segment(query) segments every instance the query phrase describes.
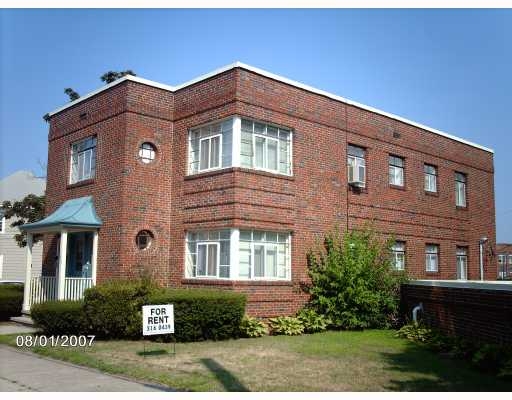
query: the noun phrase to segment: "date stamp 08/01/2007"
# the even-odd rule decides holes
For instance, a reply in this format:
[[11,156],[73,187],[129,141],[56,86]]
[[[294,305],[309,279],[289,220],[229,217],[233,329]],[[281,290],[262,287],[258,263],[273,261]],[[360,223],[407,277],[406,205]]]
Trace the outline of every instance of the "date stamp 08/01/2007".
[[95,337],[94,335],[60,335],[56,336],[34,335],[36,336],[28,335],[20,335],[16,337],[16,345],[19,347],[91,347],[94,341]]

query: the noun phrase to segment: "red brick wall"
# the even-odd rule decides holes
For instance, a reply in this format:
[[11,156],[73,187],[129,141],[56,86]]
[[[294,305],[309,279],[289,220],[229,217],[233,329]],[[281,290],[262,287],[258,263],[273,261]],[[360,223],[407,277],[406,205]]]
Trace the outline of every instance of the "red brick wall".
[[[371,219],[379,232],[407,241],[407,269],[413,276],[425,277],[424,255],[425,243],[438,243],[440,247],[440,272],[427,277],[449,279],[455,278],[455,245],[469,245],[469,279],[478,277],[478,237],[488,235],[491,248],[495,242],[493,170],[492,154],[370,112],[237,68],[182,89],[174,93],[133,82],[124,82],[52,117],[50,121],[50,131],[47,196],[49,213],[66,199],[93,194],[98,213],[104,223],[99,236],[98,279],[138,275],[143,270],[152,269],[155,278],[165,285],[211,285],[244,291],[249,294],[249,310],[254,314],[265,316],[294,312],[307,298],[297,289],[307,278],[306,253],[324,233],[335,226],[357,228]],[[246,282],[198,282],[184,279],[185,232],[191,228],[244,227],[292,232],[292,282],[273,284]],[[191,127],[235,115],[239,115],[293,128],[293,176],[289,177],[236,168],[187,177],[188,131]],[[72,142],[92,134],[98,134],[97,173],[93,181],[79,187],[67,187],[69,168],[69,149]],[[346,152],[347,142],[367,147],[367,188],[360,194],[350,192],[347,185]],[[406,188],[402,191],[388,186],[388,152],[404,157],[406,164]],[[454,170],[468,173],[468,209],[456,209],[454,195]],[[439,196],[427,196],[423,190],[423,162],[438,165]],[[152,141],[157,147],[157,161],[148,165],[142,164],[137,158],[138,147],[144,141]],[[142,229],[150,229],[155,235],[154,245],[146,252],[135,248],[135,233]],[[496,279],[496,261],[489,256],[486,260],[486,278]],[[48,239],[45,252],[52,255]],[[400,139],[393,138],[393,132],[400,132]],[[88,118],[80,121],[80,115],[85,112]]]
[[507,290],[445,287],[439,287],[419,285],[403,285],[402,290],[402,302],[404,311],[410,320],[413,307],[423,302],[424,311],[420,316],[426,323],[439,329],[447,334],[485,342],[512,344],[512,287]]

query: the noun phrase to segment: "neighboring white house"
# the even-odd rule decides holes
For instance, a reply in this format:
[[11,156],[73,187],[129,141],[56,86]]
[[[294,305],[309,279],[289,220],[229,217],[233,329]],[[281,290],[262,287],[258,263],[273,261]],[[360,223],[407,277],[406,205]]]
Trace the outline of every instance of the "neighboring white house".
[[[0,208],[0,280],[16,280],[25,281],[26,259],[26,250],[18,246],[14,238],[15,234],[19,233],[19,229],[10,227],[12,221],[6,220]],[[0,204],[6,200],[14,201],[23,199],[26,195],[31,194],[40,195],[44,194],[46,185],[46,179],[35,177],[31,172],[20,170],[0,180]],[[32,276],[37,276],[41,274],[42,258],[42,242],[38,242],[33,247]]]

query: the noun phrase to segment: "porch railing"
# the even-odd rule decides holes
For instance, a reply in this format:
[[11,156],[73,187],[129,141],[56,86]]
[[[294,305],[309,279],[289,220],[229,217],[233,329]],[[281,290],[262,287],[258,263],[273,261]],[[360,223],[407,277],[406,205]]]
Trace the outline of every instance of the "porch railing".
[[[29,306],[35,304],[58,299],[58,285],[57,278],[52,276],[40,276],[36,277],[32,277],[30,287],[30,299]],[[64,283],[64,300],[78,300],[82,298],[85,290],[93,286],[93,282],[92,278],[78,278],[66,277]]]
[[64,292],[65,300],[80,300],[83,296],[84,291],[88,288],[92,287],[93,283],[92,278],[65,278],[65,288]]

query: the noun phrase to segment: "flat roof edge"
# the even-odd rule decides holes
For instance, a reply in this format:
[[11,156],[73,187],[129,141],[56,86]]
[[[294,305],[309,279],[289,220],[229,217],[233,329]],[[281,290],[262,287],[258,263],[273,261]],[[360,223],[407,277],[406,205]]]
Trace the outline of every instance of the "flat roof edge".
[[409,285],[420,286],[443,287],[453,288],[468,289],[495,290],[512,291],[512,281],[470,281],[448,280],[412,280],[406,283]]
[[391,118],[404,123],[467,145],[492,153],[494,153],[493,149],[478,144],[445,132],[381,110],[331,93],[275,74],[237,61],[195,78],[177,86],[172,86],[131,75],[127,75],[113,82],[95,90],[49,113],[48,116],[50,117],[68,108],[78,104],[86,100],[127,80],[166,90],[173,92],[185,88],[194,84],[238,67],[286,84],[317,94],[372,112]]

